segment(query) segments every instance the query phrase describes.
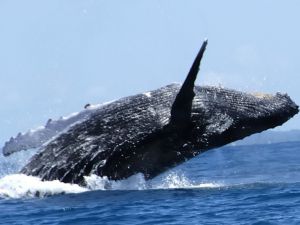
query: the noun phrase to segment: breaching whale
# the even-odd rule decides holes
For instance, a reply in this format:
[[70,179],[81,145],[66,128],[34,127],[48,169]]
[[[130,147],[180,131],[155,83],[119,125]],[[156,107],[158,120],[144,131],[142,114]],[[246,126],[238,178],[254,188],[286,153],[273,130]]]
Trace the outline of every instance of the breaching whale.
[[298,106],[292,101],[288,95],[279,93],[275,95],[261,94],[252,94],[219,87],[197,86],[195,82],[202,57],[208,42],[204,41],[183,84],[173,84],[142,94],[131,96],[97,107],[85,117],[69,125],[55,137],[42,146],[20,172],[29,175],[38,176],[45,180],[59,180],[63,182],[85,185],[84,176],[95,174],[102,177],[106,176],[111,180],[125,179],[137,173],[142,173],[146,179],[150,179],[169,169],[194,157],[210,149],[222,146],[255,133],[279,126],[298,113]]

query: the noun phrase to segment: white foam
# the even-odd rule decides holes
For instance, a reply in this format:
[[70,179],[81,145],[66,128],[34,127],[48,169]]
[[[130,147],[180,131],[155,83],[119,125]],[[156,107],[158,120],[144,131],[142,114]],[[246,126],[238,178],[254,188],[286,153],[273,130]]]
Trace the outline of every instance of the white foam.
[[79,193],[87,191],[88,189],[79,186],[74,184],[68,184],[57,181],[58,180],[52,181],[41,181],[41,179],[36,177],[29,176],[22,174],[11,174],[13,175],[8,175],[0,179],[0,198],[16,198],[37,197],[41,197],[58,194],[73,193]]
[[220,183],[216,183],[208,182],[210,183],[194,182],[190,181],[184,174],[179,174],[175,172],[170,172],[164,176],[150,181],[146,181],[143,175],[139,174],[132,176],[125,180],[115,181],[111,181],[106,177],[101,177],[94,175],[89,176],[85,177],[85,179],[87,186],[90,190],[145,190],[168,189],[186,189],[209,188],[216,188],[224,186],[224,185]]
[[143,190],[147,189],[146,182],[142,174],[139,174],[132,176],[127,179],[118,181],[111,181],[106,177],[101,177],[94,175],[84,177],[87,184],[87,187],[91,190]]
[[203,182],[196,182],[192,181],[189,179],[183,174],[179,174],[175,172],[170,172],[164,177],[157,181],[153,184],[151,189],[189,189],[208,188],[218,188],[223,186],[223,184],[210,182],[209,183]]
[[97,190],[147,190],[170,189],[188,189],[211,188],[215,188],[222,187],[222,184],[214,183],[196,183],[191,181],[183,175],[179,175],[175,172],[171,172],[164,177],[150,181],[145,180],[142,174],[135,175],[125,180],[117,181],[111,181],[106,177],[100,177],[93,175],[85,177],[87,185],[85,188],[78,185],[64,183],[57,180],[51,181],[43,181],[39,178],[22,174],[15,174],[7,175],[0,179],[0,198],[25,198],[42,197],[60,194],[75,193],[80,193],[88,191]]

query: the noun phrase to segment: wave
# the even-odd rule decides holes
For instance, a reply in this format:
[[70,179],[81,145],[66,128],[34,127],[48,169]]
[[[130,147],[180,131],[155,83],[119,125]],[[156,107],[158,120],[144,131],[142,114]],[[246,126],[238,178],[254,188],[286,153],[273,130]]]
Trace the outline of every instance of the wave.
[[45,197],[53,195],[73,193],[80,193],[88,191],[103,190],[101,191],[112,190],[146,190],[169,189],[185,189],[208,188],[217,188],[222,186],[222,184],[214,183],[196,183],[192,182],[182,174],[180,175],[174,172],[172,172],[161,178],[154,181],[146,181],[141,173],[124,180],[118,181],[111,181],[106,177],[101,177],[94,175],[85,177],[87,187],[82,187],[76,184],[69,184],[61,182],[57,180],[51,181],[43,181],[39,178],[22,174],[13,174],[5,176],[0,179],[0,198],[22,198]]
[[125,180],[115,181],[111,181],[106,177],[99,177],[95,175],[90,176],[85,178],[88,188],[92,190],[145,190],[166,189],[186,189],[191,188],[189,189],[198,188],[215,188],[223,186],[223,184],[210,182],[208,183],[204,183],[200,182],[200,183],[193,182],[187,178],[184,174],[180,174],[177,172],[170,172],[166,174],[166,175],[153,180],[147,181],[145,180],[143,175],[139,174],[132,176]]
[[87,189],[74,184],[68,184],[57,181],[58,180],[52,181],[41,181],[41,179],[37,177],[28,176],[23,174],[11,174],[13,175],[8,175],[0,179],[0,197],[5,198],[13,198],[36,197],[43,197],[57,194],[74,193],[78,193],[82,192],[87,191]]
[[[211,182],[192,181],[183,174],[175,171],[172,171],[161,176],[147,182],[142,174],[137,174],[125,180],[116,181],[112,181],[105,177],[100,177],[96,175],[86,176],[85,178],[86,184],[85,188],[76,184],[70,184],[61,182],[57,180],[51,181],[43,181],[39,178],[22,174],[12,174],[4,176],[0,180],[0,198],[29,198],[40,197],[40,198],[54,195],[65,194],[80,193],[90,191],[103,191],[124,190],[122,191],[134,190],[138,191],[145,190],[162,190],[185,189],[203,189],[201,190],[212,189],[224,190],[233,189],[247,189],[276,187],[292,183],[279,181],[275,182],[267,181],[245,181],[247,180],[236,182]],[[294,184],[300,184],[299,182],[291,182]]]
[[36,152],[36,148],[31,150],[18,152],[8,157],[0,156],[0,198],[23,198],[44,197],[53,195],[73,193],[79,193],[88,191],[103,190],[101,191],[110,190],[141,190],[164,189],[193,188],[212,188],[219,187],[221,184],[211,183],[196,183],[189,180],[184,174],[180,174],[177,172],[170,172],[147,182],[142,174],[137,174],[125,180],[117,181],[111,181],[106,177],[99,177],[95,175],[87,176],[85,177],[86,187],[82,187],[78,185],[64,183],[57,180],[51,181],[43,181],[39,178],[22,174],[18,174],[18,172],[30,159]]

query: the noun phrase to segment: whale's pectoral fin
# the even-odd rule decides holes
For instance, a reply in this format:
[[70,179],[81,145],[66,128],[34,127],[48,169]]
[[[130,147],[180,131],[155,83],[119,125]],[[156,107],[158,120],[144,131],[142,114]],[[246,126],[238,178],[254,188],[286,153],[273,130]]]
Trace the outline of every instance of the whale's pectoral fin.
[[195,95],[194,90],[194,86],[195,82],[199,69],[200,63],[207,45],[207,40],[205,40],[202,45],[197,55],[183,84],[176,97],[171,109],[171,116],[170,123],[171,125],[180,126],[185,126],[185,124],[189,124],[191,118],[192,102]]

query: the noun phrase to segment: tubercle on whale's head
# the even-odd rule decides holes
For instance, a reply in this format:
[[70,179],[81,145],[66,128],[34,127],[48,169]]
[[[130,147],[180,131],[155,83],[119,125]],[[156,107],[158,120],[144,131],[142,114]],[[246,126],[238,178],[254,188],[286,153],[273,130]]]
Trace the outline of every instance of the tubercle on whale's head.
[[291,118],[299,112],[299,107],[291,99],[287,94],[276,93],[275,95],[257,93],[253,94],[217,87],[195,86],[195,97],[193,102],[192,115],[192,120],[194,124],[193,136],[195,137],[194,144],[196,148],[205,149],[221,146],[243,138],[252,134],[260,132],[281,125]]
[[295,115],[299,113],[299,106],[291,99],[289,95],[285,93],[283,94],[279,92],[278,93],[277,91],[276,96],[278,99],[282,99],[285,104],[286,104],[285,113],[291,117],[288,118],[290,118]]

